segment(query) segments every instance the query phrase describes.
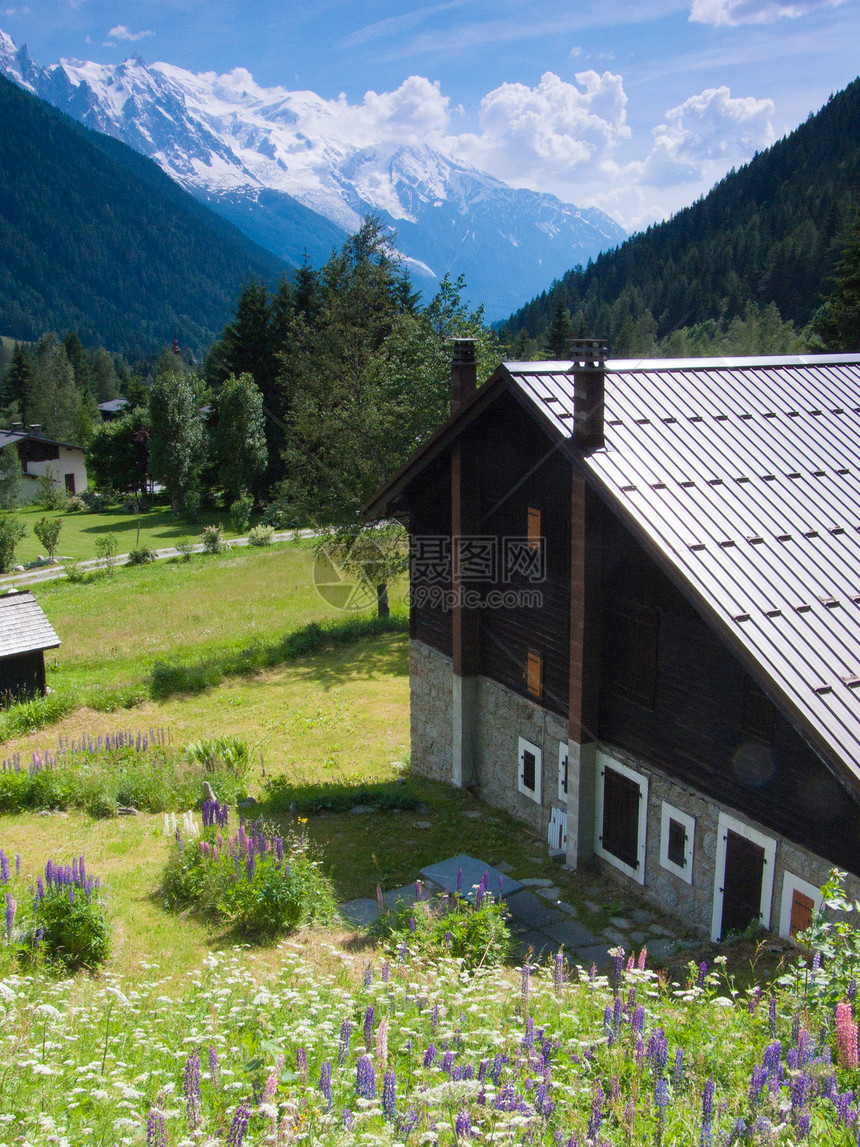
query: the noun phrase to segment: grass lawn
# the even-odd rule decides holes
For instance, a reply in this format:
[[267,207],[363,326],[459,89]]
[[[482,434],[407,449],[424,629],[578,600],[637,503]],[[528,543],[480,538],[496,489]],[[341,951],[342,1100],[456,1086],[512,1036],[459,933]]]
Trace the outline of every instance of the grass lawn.
[[194,520],[174,514],[169,507],[156,507],[140,514],[128,513],[118,508],[95,513],[48,511],[40,506],[29,505],[15,512],[15,516],[26,526],[27,534],[16,547],[16,558],[22,564],[36,560],[37,556],[46,554],[44,547],[34,534],[33,527],[43,516],[49,519],[60,517],[63,521],[57,553],[57,559],[89,560],[96,557],[95,540],[110,533],[116,535],[118,553],[125,553],[138,546],[137,531],[140,522],[140,545],[153,549],[169,547],[184,539],[199,540],[199,535],[206,524],[221,523],[226,538],[237,536],[230,528],[228,511],[206,511],[196,515]]

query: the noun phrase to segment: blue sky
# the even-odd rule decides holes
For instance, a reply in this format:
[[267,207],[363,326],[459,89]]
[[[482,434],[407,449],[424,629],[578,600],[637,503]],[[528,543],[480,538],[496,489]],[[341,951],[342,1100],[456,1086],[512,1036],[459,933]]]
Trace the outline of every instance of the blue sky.
[[541,0],[444,0],[422,3],[387,0],[147,0],[0,0],[0,26],[41,65],[67,57],[113,64],[136,52],[149,62],[162,61],[196,72],[246,69],[259,86],[312,90],[338,106],[360,107],[366,121],[383,120],[385,136],[421,137],[515,185],[551,191],[571,203],[602,206],[629,230],[663,217],[694,199],[731,168],[797,125],[857,75],[860,38],[860,0]]

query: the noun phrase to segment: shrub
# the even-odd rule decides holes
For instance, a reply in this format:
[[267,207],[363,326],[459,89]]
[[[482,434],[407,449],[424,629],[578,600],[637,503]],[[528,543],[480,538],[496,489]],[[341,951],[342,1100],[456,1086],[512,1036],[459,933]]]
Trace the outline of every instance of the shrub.
[[66,512],[85,512],[89,509],[82,496],[74,495],[69,497],[66,506]]
[[270,815],[281,815],[291,811],[306,816],[321,812],[345,812],[357,805],[366,805],[383,811],[396,810],[414,810],[422,804],[422,797],[409,782],[385,782],[369,786],[344,783],[325,783],[314,785],[296,785],[284,774],[265,779],[265,800],[267,811]]
[[205,553],[218,554],[223,552],[226,547],[223,536],[223,531],[221,525],[209,525],[204,528],[200,535],[200,539],[203,545]]
[[48,466],[44,474],[38,476],[37,481],[39,492],[37,498],[38,503],[46,509],[64,511],[68,501],[68,495],[64,487],[55,482],[52,468]]
[[277,502],[271,502],[264,507],[262,515],[262,522],[277,531],[281,531],[299,528],[300,524],[295,514]]
[[111,929],[99,891],[99,883],[86,875],[83,857],[74,860],[68,868],[47,862],[44,881],[39,878],[29,914],[22,923],[23,950],[42,954],[48,962],[69,971],[85,968],[94,970],[106,961],[110,953]]
[[383,939],[392,950],[399,950],[404,943],[409,950],[432,958],[447,955],[462,959],[466,967],[490,966],[507,960],[511,949],[511,933],[507,923],[507,909],[503,902],[494,900],[481,883],[474,902],[457,895],[445,895],[412,903],[399,900],[394,909],[382,914],[371,928],[371,933]]
[[237,535],[243,535],[247,532],[250,520],[251,511],[253,507],[253,498],[247,494],[242,494],[231,504],[229,512],[231,527]]
[[128,558],[128,564],[137,566],[144,565],[154,562],[157,556],[155,551],[143,545],[129,551]]
[[87,509],[91,512],[101,512],[108,505],[116,501],[116,495],[114,491],[108,489],[100,490],[88,490],[77,496],[84,504]]
[[17,544],[26,534],[26,527],[17,519],[5,513],[0,516],[0,573],[9,573],[15,566],[15,549]]
[[219,831],[227,825],[226,807],[210,803],[204,814],[210,822],[201,840],[187,843],[179,837],[163,874],[162,891],[166,905],[172,909],[189,909],[229,924],[251,939],[271,939],[308,923],[333,921],[336,909],[334,893],[319,861],[312,855],[304,837],[268,835],[261,823],[255,823],[248,834],[241,823],[239,831],[231,835]]
[[249,763],[249,750],[245,742],[231,735],[191,743],[185,747],[186,760],[202,765],[206,773],[216,772],[221,768],[236,776],[245,777]]
[[175,547],[181,561],[190,561],[194,548],[195,543],[193,539],[189,538],[182,538],[175,543]]
[[253,527],[248,531],[248,540],[250,545],[260,547],[273,545],[275,529],[271,526],[261,524]]
[[71,559],[66,559],[63,564],[67,580],[74,584],[82,584],[88,582],[88,573],[79,561]]
[[34,533],[38,539],[47,549],[50,563],[55,564],[55,552],[58,544],[63,522],[61,518],[49,519],[43,516],[33,527]]
[[116,535],[112,531],[96,539],[95,546],[96,556],[102,564],[104,570],[108,576],[112,575],[116,562],[116,557],[118,546]]

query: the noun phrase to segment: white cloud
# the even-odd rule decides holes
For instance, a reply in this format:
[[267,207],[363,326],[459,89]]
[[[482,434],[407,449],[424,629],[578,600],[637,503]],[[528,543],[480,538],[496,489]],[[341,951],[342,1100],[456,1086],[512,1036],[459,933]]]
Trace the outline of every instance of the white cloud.
[[683,181],[705,179],[712,175],[716,178],[733,163],[746,161],[754,152],[770,145],[775,138],[772,120],[774,105],[770,99],[758,99],[751,97],[732,97],[728,87],[707,89],[666,112],[665,122],[654,128],[655,144],[641,171],[641,181],[662,187]]
[[782,0],[693,0],[690,16],[691,21],[721,26],[735,26],[743,24],[760,24],[771,23],[783,18],[798,18],[818,9],[838,7],[848,0],[799,0],[793,3]]
[[576,170],[587,166],[592,174],[609,162],[619,141],[631,136],[626,121],[626,98],[621,77],[610,72],[583,71],[576,75],[577,87],[551,72],[544,73],[537,88],[517,83],[504,83],[482,99],[479,120],[481,133],[464,133],[451,141],[458,156],[491,173],[518,186],[546,189],[548,184],[573,178]]
[[147,30],[132,32],[126,25],[119,25],[112,28],[107,34],[108,39],[106,45],[112,46],[117,42],[136,42],[155,35],[151,30]]

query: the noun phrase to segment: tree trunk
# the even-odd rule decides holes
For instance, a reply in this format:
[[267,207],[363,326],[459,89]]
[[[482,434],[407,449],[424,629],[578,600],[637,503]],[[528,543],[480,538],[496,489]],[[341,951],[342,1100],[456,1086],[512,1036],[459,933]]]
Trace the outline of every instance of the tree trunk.
[[386,619],[390,617],[390,609],[387,588],[386,584],[377,585],[377,595],[378,617]]

